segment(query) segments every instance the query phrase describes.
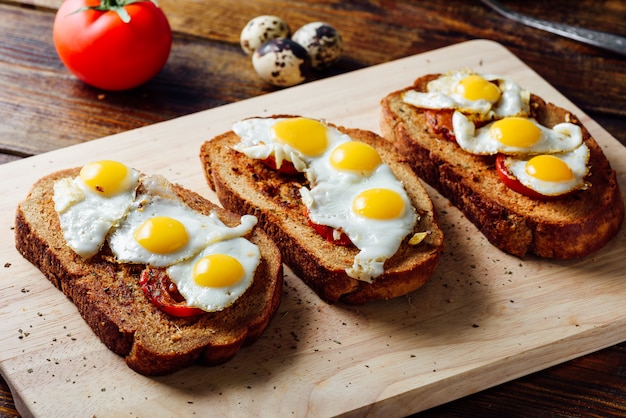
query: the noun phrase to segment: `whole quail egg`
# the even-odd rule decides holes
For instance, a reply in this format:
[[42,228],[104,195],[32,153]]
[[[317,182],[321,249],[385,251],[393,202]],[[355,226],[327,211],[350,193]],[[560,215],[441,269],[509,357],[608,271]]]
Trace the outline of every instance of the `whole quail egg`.
[[340,59],[343,51],[343,41],[338,31],[330,25],[324,22],[312,22],[301,27],[292,35],[292,40],[303,46],[307,51],[311,59],[311,67],[315,70],[322,70],[327,68]]
[[252,63],[255,70],[260,77],[265,81],[275,86],[286,87],[292,86],[300,83],[305,80],[310,67],[310,59],[306,50],[299,44],[287,38],[279,38],[267,41],[256,50],[252,56]]
[[251,55],[265,42],[271,39],[280,38],[288,38],[291,33],[290,27],[282,18],[272,15],[261,15],[250,20],[243,28],[240,37],[240,46],[247,55]]

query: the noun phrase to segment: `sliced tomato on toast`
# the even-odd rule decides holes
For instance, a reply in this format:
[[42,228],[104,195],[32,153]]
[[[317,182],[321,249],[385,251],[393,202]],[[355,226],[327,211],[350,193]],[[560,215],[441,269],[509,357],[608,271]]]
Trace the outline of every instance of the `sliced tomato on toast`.
[[456,142],[456,138],[454,132],[452,122],[452,116],[454,112],[454,109],[424,109],[424,114],[428,123],[436,134],[440,135],[449,141]]
[[283,160],[279,169],[277,166],[275,156],[271,155],[270,156],[260,161],[270,168],[281,173],[291,175],[295,175],[302,174],[295,167],[291,161]]
[[340,233],[338,238],[335,238],[334,228],[324,225],[318,224],[312,221],[309,215],[308,210],[305,210],[305,215],[307,218],[309,225],[315,229],[319,234],[329,242],[336,245],[347,246],[354,245],[348,236],[343,232]]
[[506,155],[502,154],[498,154],[496,158],[496,170],[503,183],[509,188],[530,198],[542,200],[549,200],[563,197],[564,195],[550,196],[542,194],[524,185],[514,176],[508,171],[505,163]]
[[169,277],[163,268],[146,267],[141,273],[139,283],[146,296],[162,311],[170,315],[178,317],[189,317],[199,315],[205,313],[203,309],[188,306],[183,296],[180,294],[176,285]]

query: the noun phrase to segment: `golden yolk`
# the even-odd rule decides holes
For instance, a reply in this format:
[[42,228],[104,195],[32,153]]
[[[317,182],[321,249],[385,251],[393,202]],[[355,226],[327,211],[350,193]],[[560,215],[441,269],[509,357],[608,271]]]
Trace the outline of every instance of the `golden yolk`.
[[520,117],[509,117],[497,121],[492,124],[489,131],[491,137],[505,145],[514,147],[525,148],[531,147],[541,139],[541,130],[533,122],[528,119]]
[[468,100],[474,101],[483,99],[491,103],[495,103],[500,99],[501,93],[499,87],[480,76],[476,75],[471,75],[462,79],[455,88],[455,92]]
[[168,254],[176,251],[184,247],[187,243],[189,239],[188,233],[183,223],[173,218],[162,216],[156,216],[145,221],[135,232],[134,236],[136,241],[144,248],[152,253],[161,254]]
[[198,285],[206,287],[225,287],[233,285],[240,281],[244,277],[245,273],[243,266],[236,258],[226,254],[211,254],[200,259],[195,265],[193,271],[193,276],[194,280]]
[[386,220],[398,218],[404,213],[404,202],[401,196],[396,192],[388,189],[380,188],[373,188],[365,191],[359,194],[352,202],[352,208],[355,213],[366,218],[381,220]]
[[330,164],[336,169],[342,171],[354,171],[364,176],[372,173],[382,162],[378,152],[371,146],[362,142],[356,141],[349,141],[337,146],[332,152],[330,156]]
[[318,156],[326,150],[328,141],[326,130],[326,126],[315,120],[304,118],[289,118],[275,123],[272,128],[275,141],[289,145],[307,156]]
[[574,177],[572,170],[563,160],[551,155],[541,155],[531,158],[526,164],[525,170],[528,174],[536,178],[544,181],[559,182],[572,180]]
[[92,190],[101,194],[106,197],[110,197],[120,193],[124,192],[128,189],[129,184],[126,180],[129,173],[128,167],[121,163],[109,160],[104,160],[89,163],[83,166],[80,172],[80,176],[83,182]]

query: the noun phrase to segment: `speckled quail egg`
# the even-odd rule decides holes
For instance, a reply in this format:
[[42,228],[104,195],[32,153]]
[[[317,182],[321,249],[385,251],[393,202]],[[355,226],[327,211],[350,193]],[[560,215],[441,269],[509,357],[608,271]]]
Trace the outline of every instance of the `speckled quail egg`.
[[304,25],[293,34],[292,40],[303,46],[307,51],[311,59],[311,67],[315,70],[322,70],[329,67],[340,59],[343,51],[343,41],[338,31],[330,25],[324,22],[313,22]]
[[258,48],[252,56],[252,60],[253,66],[258,75],[265,81],[275,86],[286,87],[292,86],[300,83],[304,81],[310,68],[310,59],[305,49],[299,44],[287,38],[271,39]]
[[291,33],[290,27],[282,18],[272,15],[262,15],[252,19],[243,27],[240,37],[240,44],[243,51],[248,55],[252,55],[262,44],[271,39],[280,38],[289,38]]

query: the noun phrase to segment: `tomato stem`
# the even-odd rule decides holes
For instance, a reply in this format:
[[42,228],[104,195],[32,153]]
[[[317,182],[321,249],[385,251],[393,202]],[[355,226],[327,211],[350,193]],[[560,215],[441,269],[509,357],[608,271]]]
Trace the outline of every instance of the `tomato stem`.
[[100,3],[96,6],[85,6],[78,9],[73,13],[78,13],[87,10],[94,10],[103,12],[110,11],[117,13],[121,20],[125,23],[130,23],[131,18],[126,9],[125,10],[125,6],[135,3],[149,1],[153,3],[158,8],[157,0],[100,0]]

